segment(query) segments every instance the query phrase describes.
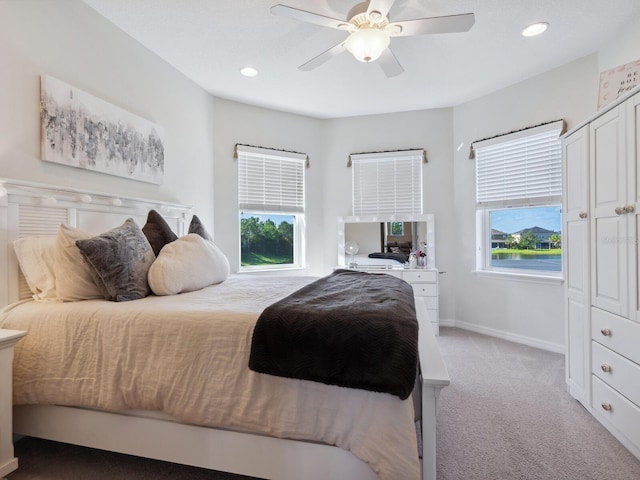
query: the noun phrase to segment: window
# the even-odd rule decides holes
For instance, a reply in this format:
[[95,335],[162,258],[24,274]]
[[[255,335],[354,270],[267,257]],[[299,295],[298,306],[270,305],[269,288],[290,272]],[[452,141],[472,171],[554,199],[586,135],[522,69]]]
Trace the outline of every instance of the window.
[[301,268],[304,263],[304,221],[305,199],[304,192],[306,155],[268,149],[238,145],[238,176],[240,239],[240,271],[262,270],[288,268]]
[[476,197],[478,246],[477,269],[484,271],[549,276],[562,276],[561,196],[562,192],[562,152],[560,136],[564,125],[564,121],[559,121],[474,143],[476,162]]
[[421,214],[423,201],[422,194],[422,166],[424,155],[424,150],[401,151],[351,155],[352,169],[353,215],[384,214]]

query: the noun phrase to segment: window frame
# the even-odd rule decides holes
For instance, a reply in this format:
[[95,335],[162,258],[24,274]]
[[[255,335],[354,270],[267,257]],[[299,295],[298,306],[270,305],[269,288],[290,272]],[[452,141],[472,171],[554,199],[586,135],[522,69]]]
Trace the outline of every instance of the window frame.
[[[305,232],[306,228],[305,216],[306,198],[306,172],[307,158],[305,154],[243,145],[237,145],[238,169],[238,272],[242,273],[287,270],[296,270],[305,268],[306,262]],[[259,216],[265,215],[294,216],[293,235],[293,264],[258,265],[242,266],[242,236],[241,219],[243,214]],[[247,191],[247,186],[241,183],[249,178],[243,176],[244,163],[249,157],[255,162],[261,159],[266,162],[291,162],[291,166],[295,164],[296,174],[302,177],[296,181],[296,192],[284,192],[289,194],[280,198],[287,198],[286,205],[278,205],[268,200],[259,201]],[[294,200],[291,195],[299,195]],[[264,189],[270,187],[265,184]]]
[[[560,207],[560,235],[562,235],[562,151],[560,135],[564,132],[564,120],[550,123],[500,136],[484,141],[474,143],[473,146],[476,151],[475,179],[476,187],[476,258],[475,273],[482,276],[530,280],[546,282],[561,283],[564,275],[562,264],[560,271],[535,270],[492,266],[492,240],[491,217],[492,212],[502,210],[547,207]],[[478,152],[485,146],[492,146],[502,143],[506,144],[514,140],[526,142],[526,138],[547,134],[557,131],[558,139],[554,155],[552,168],[557,169],[559,164],[559,173],[554,174],[554,182],[559,179],[560,187],[552,190],[549,195],[541,195],[537,193],[530,197],[504,198],[481,202],[479,199],[481,195],[478,191]]]

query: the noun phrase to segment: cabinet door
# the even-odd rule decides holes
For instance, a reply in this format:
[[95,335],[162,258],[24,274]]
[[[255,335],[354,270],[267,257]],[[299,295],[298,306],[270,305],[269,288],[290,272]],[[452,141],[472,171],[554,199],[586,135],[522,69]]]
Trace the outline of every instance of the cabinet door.
[[628,280],[630,291],[630,300],[631,306],[630,319],[640,322],[640,282],[638,278],[640,274],[640,211],[640,110],[640,94],[636,94],[625,102],[627,109],[627,155],[629,172],[628,176],[631,183],[628,188],[630,192],[630,205],[634,208],[633,212],[628,214],[629,231],[635,241],[629,243],[629,263],[630,267]]
[[568,389],[572,396],[583,402],[587,402],[590,376],[590,364],[589,351],[590,335],[589,314],[590,310],[589,249],[590,230],[589,223],[589,127],[585,126],[564,140],[563,145],[564,168],[563,227],[563,254],[565,277],[565,310],[567,349],[565,373]]
[[625,105],[622,104],[593,121],[590,126],[589,141],[591,201],[591,247],[592,263],[591,292],[593,305],[613,313],[624,316],[628,315],[628,282],[627,273],[628,247],[627,220],[629,216],[622,210],[627,204],[627,189],[625,113]]

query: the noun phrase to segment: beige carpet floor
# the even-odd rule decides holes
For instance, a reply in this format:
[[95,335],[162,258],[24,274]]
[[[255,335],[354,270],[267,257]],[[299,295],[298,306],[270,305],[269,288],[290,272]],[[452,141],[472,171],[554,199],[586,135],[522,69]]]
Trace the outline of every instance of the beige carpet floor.
[[[451,378],[451,385],[441,393],[438,426],[438,480],[640,480],[640,462],[620,444],[577,402],[567,395],[564,380],[564,356],[454,328],[442,328],[439,341]],[[246,480],[247,477],[238,476],[29,438],[24,438],[16,444],[16,453],[20,462],[19,470],[9,475],[7,480],[163,480]]]

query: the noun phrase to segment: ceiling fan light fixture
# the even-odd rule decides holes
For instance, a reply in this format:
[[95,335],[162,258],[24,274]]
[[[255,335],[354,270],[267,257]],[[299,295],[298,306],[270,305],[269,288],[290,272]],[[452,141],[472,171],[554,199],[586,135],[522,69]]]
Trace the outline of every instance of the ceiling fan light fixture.
[[376,10],[372,10],[374,11],[369,12],[369,20],[373,23],[379,23],[382,19],[383,18],[382,13]]
[[391,24],[386,27],[386,31],[387,31],[389,35],[396,35],[396,36],[401,34],[403,30],[402,26],[398,24]]
[[350,35],[345,42],[345,46],[350,53],[358,60],[366,63],[377,60],[385,49],[389,46],[390,38],[388,34],[379,28],[371,27],[362,27]]

